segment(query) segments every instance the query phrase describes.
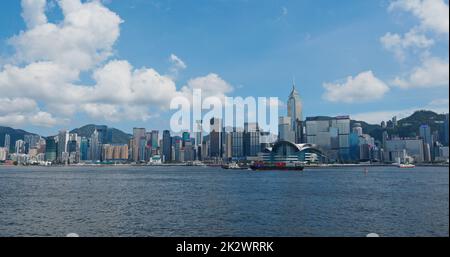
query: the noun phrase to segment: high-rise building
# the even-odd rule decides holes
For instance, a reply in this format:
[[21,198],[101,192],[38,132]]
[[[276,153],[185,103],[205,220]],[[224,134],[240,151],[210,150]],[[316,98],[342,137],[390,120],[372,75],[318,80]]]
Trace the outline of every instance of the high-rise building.
[[101,159],[101,150],[102,150],[98,131],[95,129],[90,138],[89,149],[90,155],[90,159],[93,161],[100,161]]
[[137,162],[143,159],[145,159],[145,157],[142,157],[142,154],[146,155],[145,154],[145,149],[144,152],[140,151],[141,145],[141,139],[144,139],[145,141],[145,136],[146,132],[145,128],[133,128],[133,141],[132,154],[132,158],[134,162]]
[[283,141],[295,142],[295,133],[291,128],[291,118],[289,117],[281,116],[283,117],[279,117],[278,131],[279,135],[278,136],[278,140]]
[[362,123],[354,123],[352,130],[352,132],[357,134],[358,136],[362,136],[363,132],[363,130],[361,124]]
[[406,162],[410,159],[412,159],[416,162],[420,163],[424,161],[424,145],[422,139],[412,138],[393,138],[386,141],[386,147],[385,151],[389,161],[394,162]]
[[9,150],[8,151],[6,147],[0,147],[0,161],[4,162],[7,159]]
[[221,133],[222,127],[222,123],[221,119],[216,118],[212,118],[211,120],[210,118],[210,131],[209,138],[210,142],[209,149],[209,157],[216,158],[221,158],[222,156],[222,138]]
[[97,130],[98,136],[98,140],[100,145],[102,144],[106,144],[108,141],[108,127],[104,125],[97,125],[96,127],[95,125],[95,130]]
[[61,130],[58,135],[58,141],[57,148],[58,146],[57,153],[57,161],[61,163],[66,163],[67,159],[66,156],[68,156],[67,145],[69,138],[69,132],[66,130]]
[[259,127],[257,123],[245,123],[244,126],[244,136],[243,140],[244,148],[244,155],[248,157],[249,156],[257,156],[260,151],[261,153],[260,138],[260,132]]
[[49,137],[45,139],[45,160],[49,162],[56,162],[57,158],[57,145],[56,141],[54,137]]
[[303,136],[303,123],[302,104],[300,96],[298,92],[295,87],[295,83],[293,83],[293,87],[288,99],[287,107],[288,109],[288,113],[287,115],[290,119],[291,131],[293,131],[295,136],[294,142],[297,143],[301,143]]
[[432,144],[432,140],[431,129],[429,125],[421,125],[419,129],[419,134],[422,139],[423,139],[424,143],[424,144],[428,144],[430,147]]
[[9,134],[5,134],[4,146],[7,150],[9,153],[11,150],[11,141],[10,136]]
[[343,161],[350,159],[350,120],[349,116],[338,116],[333,118],[327,117],[308,117],[306,120],[306,139],[307,143],[314,144],[320,147],[326,154],[330,160]]
[[157,130],[152,130],[151,135],[152,145],[152,149],[156,150],[159,146],[159,131]]
[[163,161],[166,162],[170,162],[172,158],[171,157],[171,149],[172,145],[171,140],[171,135],[169,130],[164,130],[163,133],[162,145],[163,151],[162,149]]
[[182,135],[182,139],[183,147],[186,143],[186,142],[190,141],[190,133],[188,132],[183,132]]
[[240,160],[244,158],[244,130],[241,128],[234,128],[233,132],[231,132],[232,142],[232,158],[236,160]]
[[80,160],[84,161],[89,160],[89,141],[86,137],[82,137],[80,140]]

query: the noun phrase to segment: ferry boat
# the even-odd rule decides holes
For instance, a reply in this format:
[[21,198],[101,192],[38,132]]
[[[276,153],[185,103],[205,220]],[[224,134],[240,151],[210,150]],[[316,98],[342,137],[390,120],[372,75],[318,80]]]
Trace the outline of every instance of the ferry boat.
[[304,167],[304,163],[284,163],[286,162],[271,163],[255,162],[254,164],[249,167],[253,170],[260,171],[266,170],[270,170],[295,171],[303,171]]

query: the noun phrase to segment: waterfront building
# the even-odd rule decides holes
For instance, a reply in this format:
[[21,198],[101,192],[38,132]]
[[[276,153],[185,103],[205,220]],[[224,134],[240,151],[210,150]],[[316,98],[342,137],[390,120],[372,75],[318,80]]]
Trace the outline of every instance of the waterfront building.
[[0,161],[3,162],[7,160],[9,150],[8,152],[8,149],[5,147],[0,147]]
[[35,148],[41,137],[38,135],[30,134],[26,134],[28,135],[24,135],[25,147],[26,149],[25,151],[27,154],[30,148]]
[[137,162],[146,162],[147,158],[147,151],[148,153],[147,146],[147,140],[145,136],[140,138],[139,137],[138,152],[138,158]]
[[286,141],[295,142],[295,133],[291,128],[291,118],[286,116],[281,116],[280,118],[279,116],[278,131],[278,140],[281,141]]
[[159,148],[159,131],[157,130],[152,130],[151,135],[151,140],[152,152],[152,156],[157,154],[156,150]]
[[124,162],[128,160],[128,145],[126,144],[106,144],[102,146],[102,159],[105,161],[117,161]]
[[162,145],[163,151],[163,162],[170,162],[171,160],[171,145],[172,147],[171,139],[171,135],[169,130],[164,130],[163,133]]
[[308,144],[316,145],[321,148],[328,157],[333,161],[346,161],[350,159],[350,120],[349,116],[338,116],[336,117],[307,117],[306,122],[306,140]]
[[100,161],[101,159],[101,146],[99,136],[100,136],[97,130],[95,129],[90,138],[90,145],[89,143],[90,149],[89,147],[90,155],[90,159],[95,162],[96,161]]
[[84,137],[81,137],[80,140],[80,160],[83,161],[89,160],[89,142],[88,138]]
[[25,141],[21,140],[17,140],[15,144],[15,153],[18,154],[25,154],[26,152],[26,145]]
[[245,159],[244,150],[244,129],[240,128],[233,128],[233,132],[231,132],[232,147],[231,152],[232,150],[232,159],[235,160],[240,160]]
[[419,129],[419,134],[420,136],[423,140],[424,144],[429,144],[427,145],[431,146],[433,142],[432,143],[432,138],[431,129],[429,125],[424,125],[426,124],[422,125],[421,125]]
[[145,139],[146,132],[145,128],[133,128],[133,137],[132,154],[132,158],[134,162],[137,162],[143,159],[141,155],[145,155],[145,147],[143,152],[142,150],[141,147],[141,139]]
[[397,162],[399,160],[402,162],[406,162],[409,156],[415,162],[420,163],[424,162],[424,153],[423,140],[418,138],[394,138],[386,141],[386,147],[385,151],[389,161],[393,162]]
[[9,153],[11,150],[11,139],[9,134],[5,134],[4,145],[4,146],[8,151]]
[[60,163],[66,163],[68,154],[67,155],[68,148],[67,150],[67,145],[69,138],[69,132],[66,130],[61,130],[59,133],[57,138],[58,142],[57,147],[58,147],[57,152],[57,161]]
[[[106,144],[108,141],[108,127],[104,125],[98,125],[94,127],[98,134],[98,141],[100,145],[102,144]],[[113,136],[111,135],[110,135],[111,137]]]
[[45,139],[45,161],[50,162],[56,162],[57,158],[57,144],[55,138],[56,137],[49,137]]
[[253,156],[257,156],[260,151],[261,153],[260,136],[260,131],[259,127],[257,123],[250,123],[246,122],[244,125],[244,136],[243,140],[244,148],[244,154],[246,157]]
[[301,99],[299,94],[295,86],[295,82],[293,82],[292,90],[290,94],[288,99],[287,106],[288,111],[287,115],[290,119],[290,123],[291,127],[290,129],[294,134],[294,142],[297,143],[301,143],[303,139],[303,112]]
[[362,125],[361,127],[361,123],[354,123],[352,130],[352,132],[358,135],[358,136],[362,136],[363,132]]
[[222,127],[222,123],[221,119],[216,118],[212,118],[211,120],[210,118],[210,124],[209,143],[210,141],[209,150],[209,157],[214,158],[221,158],[222,156],[222,137],[221,133]]
[[202,160],[202,153],[203,135],[203,121],[201,120],[197,120],[196,123],[195,140],[196,156],[196,160]]
[[327,157],[323,154],[317,146],[312,144],[296,144],[291,142],[285,141],[277,141],[272,148],[268,148],[263,152],[258,155],[261,161],[274,164],[279,163],[299,163],[297,162],[306,163],[327,163],[328,161]]

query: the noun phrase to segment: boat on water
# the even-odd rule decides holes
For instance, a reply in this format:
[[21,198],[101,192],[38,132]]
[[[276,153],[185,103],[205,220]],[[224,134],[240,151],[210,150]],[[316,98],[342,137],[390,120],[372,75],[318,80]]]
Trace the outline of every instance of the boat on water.
[[273,163],[269,163],[257,162],[252,165],[249,167],[253,170],[258,171],[262,171],[266,170],[267,171],[271,170],[276,171],[278,170],[283,171],[303,171],[304,167],[304,163],[287,163],[283,162]]
[[222,168],[225,169],[246,169],[249,167],[245,167],[238,165],[240,164],[234,163],[228,163],[230,164],[226,164],[222,165]]
[[397,166],[400,168],[415,168],[415,165],[413,164],[398,164]]

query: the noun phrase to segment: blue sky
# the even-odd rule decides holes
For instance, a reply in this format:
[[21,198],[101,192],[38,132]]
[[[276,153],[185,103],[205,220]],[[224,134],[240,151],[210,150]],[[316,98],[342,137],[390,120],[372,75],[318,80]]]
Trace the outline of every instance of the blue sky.
[[[152,69],[162,76],[171,76],[167,88],[172,81],[178,92],[184,86],[191,87],[190,82],[214,74],[232,90],[220,93],[229,96],[253,96],[278,97],[285,102],[294,77],[304,104],[304,116],[349,114],[353,117],[375,122],[396,115],[408,115],[412,110],[423,108],[448,113],[448,1],[438,0],[413,1],[415,5],[400,1],[375,0],[365,1],[304,0],[300,1],[213,0],[181,1],[131,0],[123,1],[111,0],[94,3],[118,16],[123,22],[119,24],[109,16],[120,30],[120,34],[108,41],[103,49],[95,49],[96,52],[108,52],[107,57],[84,66],[67,64],[68,60],[61,61],[46,49],[34,47],[32,43],[11,43],[11,37],[49,23],[61,24],[65,17],[57,1],[46,1],[44,13],[32,8],[42,0],[28,0],[31,11],[27,14],[31,19],[43,14],[47,17],[45,22],[37,21],[36,25],[27,26],[21,14],[24,9],[20,1],[2,1],[0,11],[0,91],[0,103],[19,103],[29,98],[30,110],[0,110],[0,123],[49,135],[61,128],[72,128],[88,123],[101,123],[128,131],[134,126],[161,129],[167,128],[171,112],[159,109],[165,103],[153,99],[135,106],[136,98],[127,98],[131,103],[121,100],[98,97],[87,103],[72,102],[75,111],[63,113],[54,110],[59,102],[41,94],[9,93],[15,77],[6,71],[5,64],[22,69],[35,62],[48,61],[80,72],[75,78],[70,75],[62,81],[77,85],[94,86],[97,82],[92,76],[95,71],[102,68],[112,61],[125,60],[135,70]],[[119,113],[132,105],[147,118],[134,117],[128,112],[118,114],[120,118],[114,119],[87,108],[97,103],[106,104]],[[429,6],[438,8],[446,18],[432,17]],[[173,54],[183,63],[182,67],[169,59]],[[26,85],[18,82],[14,88],[26,91]],[[67,5],[78,2],[78,0],[65,0]],[[87,45],[74,37],[75,44]],[[38,116],[49,122],[36,122]],[[22,72],[19,76],[32,76],[27,72]],[[40,40],[39,34],[28,38]],[[69,37],[63,46],[71,45]],[[282,106],[280,115],[287,111]],[[101,9],[90,8],[93,13]],[[77,46],[76,51],[86,50]],[[158,86],[149,88],[158,90]]]

